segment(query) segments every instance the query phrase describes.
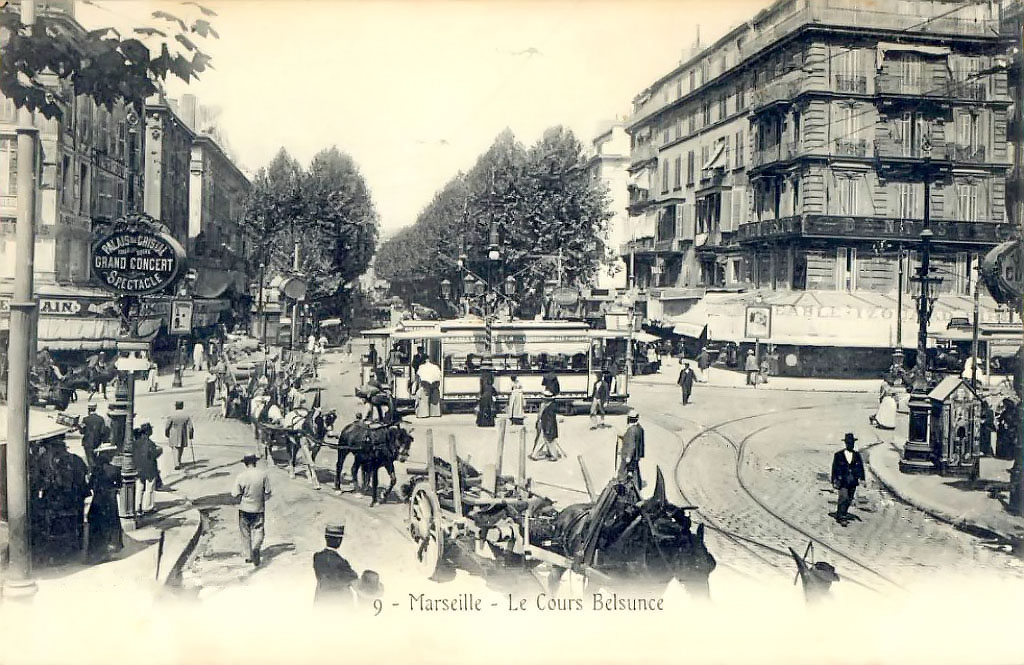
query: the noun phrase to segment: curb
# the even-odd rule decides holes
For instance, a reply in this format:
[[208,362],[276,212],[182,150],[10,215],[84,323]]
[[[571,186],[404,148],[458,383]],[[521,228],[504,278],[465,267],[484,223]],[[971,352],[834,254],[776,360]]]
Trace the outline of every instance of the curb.
[[162,587],[168,586],[173,580],[179,577],[182,569],[196,546],[203,531],[202,526],[202,517],[200,511],[192,505],[191,500],[185,499],[187,507],[183,512],[194,513],[195,524],[184,543],[177,543],[169,549],[166,541],[162,561],[172,561],[170,566],[162,566],[157,578],[157,584]]
[[[847,389],[825,388],[818,389],[810,388],[766,387],[750,388],[748,389],[755,391],[797,392],[806,393],[866,394],[877,394],[877,390],[859,389]],[[748,386],[742,385],[718,385],[703,383],[694,383],[695,387],[699,385],[705,388],[727,389],[738,390],[747,390]],[[639,380],[634,378],[631,382],[641,385],[648,386],[670,386],[675,387],[675,383],[665,382],[656,382]]]
[[1012,535],[980,524],[950,513],[945,510],[933,507],[911,497],[909,493],[899,490],[891,479],[887,479],[884,473],[880,473],[876,465],[871,464],[871,454],[868,450],[865,454],[867,465],[873,477],[891,494],[900,501],[922,512],[936,520],[950,525],[959,530],[974,536],[1001,541],[1011,545],[1015,551],[1019,551],[1024,543],[1021,537]]

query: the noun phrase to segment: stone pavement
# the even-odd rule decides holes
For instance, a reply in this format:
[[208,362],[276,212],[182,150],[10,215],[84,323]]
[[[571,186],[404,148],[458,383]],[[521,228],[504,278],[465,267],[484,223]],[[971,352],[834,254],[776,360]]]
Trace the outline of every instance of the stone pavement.
[[968,479],[926,474],[906,474],[899,471],[900,447],[893,443],[872,449],[867,456],[868,466],[879,482],[900,499],[937,519],[953,525],[962,530],[1011,543],[1018,551],[1024,542],[1024,518],[1013,515],[1007,511],[1007,499],[1009,487],[1009,469],[1011,462],[985,457],[981,461],[979,480],[973,484]]
[[[766,383],[754,387],[746,385],[746,376],[744,372],[730,370],[720,367],[713,367],[708,370],[708,382],[698,382],[693,389],[698,390],[702,386],[737,388],[748,390],[776,390],[802,392],[876,393],[879,389],[881,379],[838,379],[771,376]],[[677,359],[668,358],[662,362],[661,371],[655,374],[631,376],[631,382],[643,385],[675,385],[681,366]],[[694,371],[697,372],[695,359],[686,361],[694,365]]]

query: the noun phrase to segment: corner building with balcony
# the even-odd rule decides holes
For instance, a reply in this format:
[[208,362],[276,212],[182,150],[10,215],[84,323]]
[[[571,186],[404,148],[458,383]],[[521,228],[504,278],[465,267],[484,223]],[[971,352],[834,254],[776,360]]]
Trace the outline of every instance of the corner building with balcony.
[[[885,369],[895,346],[915,347],[917,323],[910,277],[916,268],[925,213],[925,176],[929,176],[933,276],[940,277],[931,328],[944,328],[952,317],[971,316],[976,265],[987,250],[1011,235],[1005,208],[1006,178],[1010,165],[1007,136],[1010,100],[1005,69],[997,65],[1007,46],[999,34],[999,4],[936,0],[898,0],[869,7],[855,0],[779,0],[658,81],[637,99],[630,131],[633,141],[631,200],[634,240],[622,249],[651,258],[649,278],[638,268],[634,278],[655,297],[654,287],[696,287],[708,291],[701,300],[653,308],[681,334],[694,336],[707,325],[710,340],[752,344],[743,334],[744,308],[758,300],[773,307],[771,343],[784,359],[780,373],[850,375]],[[996,321],[996,304],[983,297],[981,320]],[[902,292],[902,314],[896,310]]]

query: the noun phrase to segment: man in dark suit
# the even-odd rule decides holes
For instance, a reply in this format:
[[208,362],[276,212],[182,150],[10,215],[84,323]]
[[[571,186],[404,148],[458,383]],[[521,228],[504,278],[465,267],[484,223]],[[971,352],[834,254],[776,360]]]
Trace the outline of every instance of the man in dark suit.
[[639,413],[631,408],[627,416],[627,428],[621,436],[621,447],[619,453],[619,467],[618,474],[621,479],[626,480],[631,477],[635,482],[637,489],[642,489],[643,485],[640,475],[639,460],[645,456],[644,437],[644,431],[639,422]]
[[695,378],[695,374],[692,369],[690,363],[684,363],[683,369],[680,372],[677,382],[681,389],[682,404],[688,405],[692,391]]
[[345,523],[339,522],[327,526],[325,530],[326,548],[314,554],[313,559],[314,572],[317,580],[317,585],[313,603],[334,604],[345,607],[353,606],[354,599],[351,584],[360,578],[345,558],[338,553],[344,535]]
[[96,413],[96,405],[91,403],[87,406],[88,414],[81,422],[80,427],[82,434],[82,444],[85,455],[85,460],[91,469],[95,464],[94,450],[99,444],[103,442],[105,431],[107,427],[104,418]]
[[835,520],[846,527],[850,519],[849,508],[853,501],[856,488],[860,482],[865,481],[865,473],[862,458],[859,452],[853,449],[857,439],[851,432],[844,435],[845,449],[835,453],[833,460],[831,474],[831,482],[839,492],[838,505]]

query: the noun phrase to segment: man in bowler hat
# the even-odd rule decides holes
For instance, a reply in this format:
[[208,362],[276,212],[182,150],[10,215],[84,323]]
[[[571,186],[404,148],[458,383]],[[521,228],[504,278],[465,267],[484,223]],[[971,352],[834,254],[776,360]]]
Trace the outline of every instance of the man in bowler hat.
[[851,432],[844,435],[845,448],[835,453],[833,460],[831,474],[831,482],[839,494],[836,521],[845,527],[851,518],[848,512],[854,498],[855,491],[859,483],[865,481],[865,473],[862,458],[859,452],[853,449],[857,439]]
[[315,604],[334,604],[345,607],[350,607],[354,601],[352,585],[359,577],[346,559],[339,554],[338,550],[344,537],[345,525],[343,521],[338,521],[325,527],[326,547],[313,555],[313,567],[317,582],[314,598]]

